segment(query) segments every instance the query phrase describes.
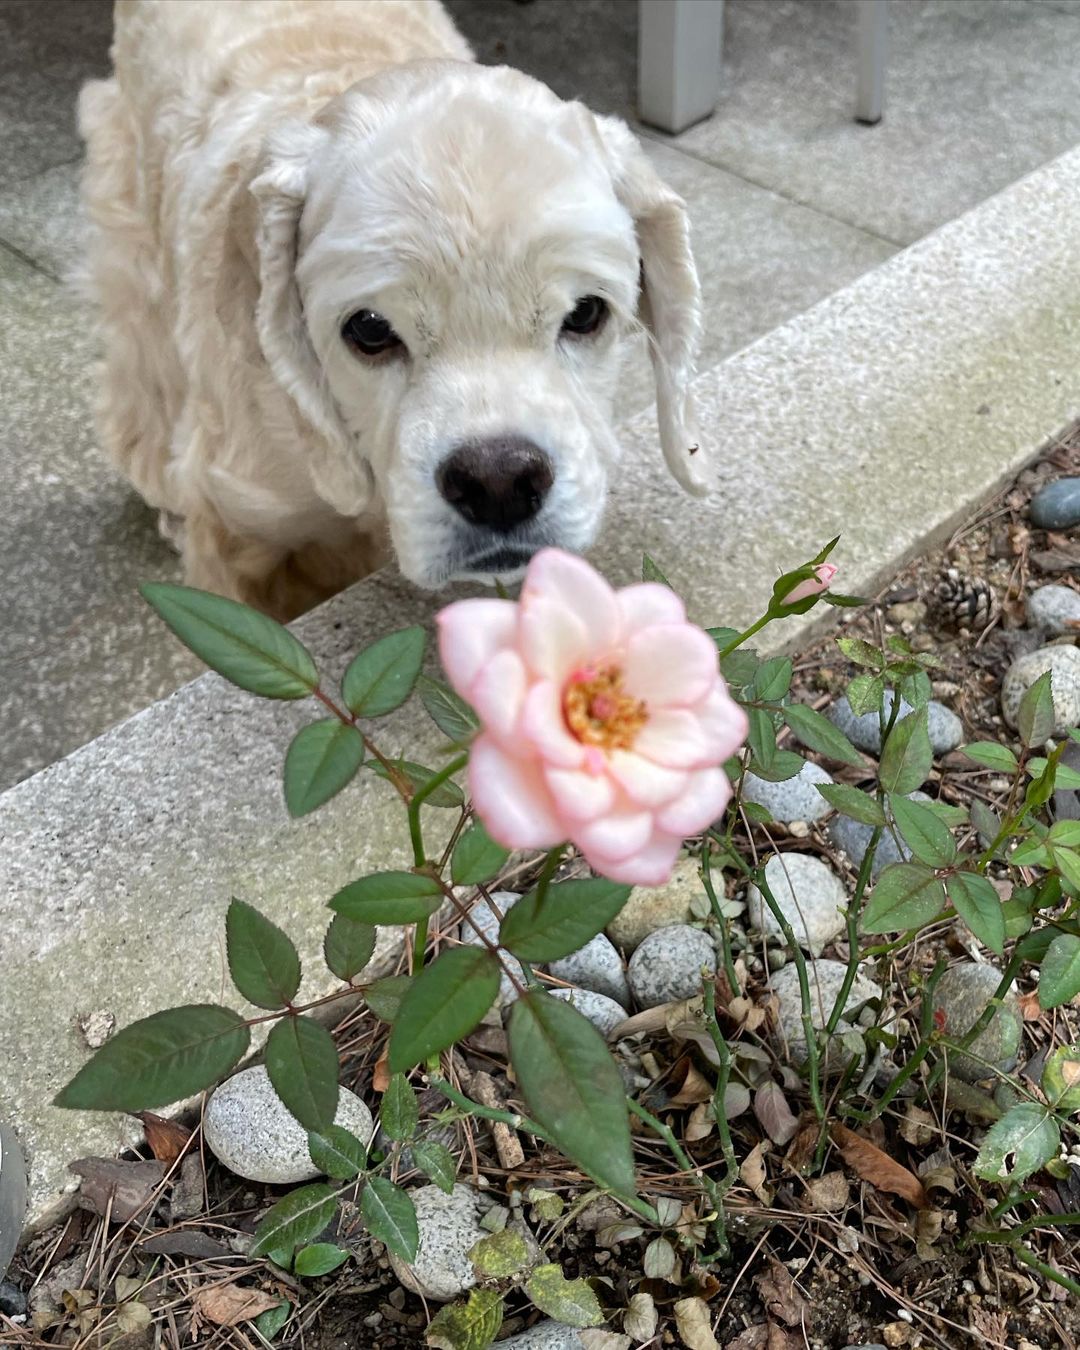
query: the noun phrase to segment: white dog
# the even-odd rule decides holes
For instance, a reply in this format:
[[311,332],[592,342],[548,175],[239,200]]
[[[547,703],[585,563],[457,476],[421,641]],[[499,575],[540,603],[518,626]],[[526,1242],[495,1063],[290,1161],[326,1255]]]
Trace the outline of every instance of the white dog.
[[623,122],[594,115],[514,70],[479,67],[437,0],[117,0],[113,78],[84,87],[79,122],[89,151],[82,189],[91,231],[85,278],[105,344],[99,431],[108,454],[154,507],[182,552],[189,582],[290,618],[394,554],[406,578],[429,589],[455,578],[513,578],[539,546],[585,549],[595,537],[617,448],[610,421],[620,358],[631,336],[648,329],[656,378],[661,448],[674,475],[691,492],[702,488],[687,391],[700,329],[700,298],[683,202],[660,180]]

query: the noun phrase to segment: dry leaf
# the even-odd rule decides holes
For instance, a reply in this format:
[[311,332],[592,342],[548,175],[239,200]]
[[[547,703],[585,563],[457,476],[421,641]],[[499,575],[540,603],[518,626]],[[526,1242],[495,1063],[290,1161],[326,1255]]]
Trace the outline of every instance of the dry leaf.
[[830,1135],[848,1166],[863,1179],[882,1191],[899,1195],[917,1208],[925,1208],[928,1202],[923,1185],[911,1171],[894,1160],[886,1153],[842,1124],[836,1123],[831,1126]]
[[1001,1345],[1006,1343],[1008,1320],[1007,1314],[1002,1310],[996,1310],[974,1305],[969,1308],[970,1327],[979,1337],[984,1338],[991,1345]]
[[858,1252],[860,1243],[860,1235],[858,1231],[848,1226],[841,1226],[836,1233],[836,1244],[839,1251],[847,1255],[853,1255]]
[[180,1164],[179,1174],[174,1181],[169,1207],[170,1223],[175,1224],[181,1220],[193,1217],[202,1213],[205,1207],[205,1196],[204,1177],[202,1160],[198,1152],[191,1152],[184,1157]]
[[188,1257],[194,1259],[212,1259],[231,1255],[227,1248],[203,1232],[191,1229],[163,1233],[152,1236],[141,1244],[141,1250],[149,1253]]
[[850,1202],[850,1187],[847,1179],[841,1171],[834,1171],[808,1181],[800,1207],[808,1212],[821,1213],[837,1213],[842,1211]]
[[908,1102],[904,1117],[899,1127],[901,1136],[906,1142],[915,1146],[924,1146],[932,1141],[937,1132],[935,1119],[928,1111]]
[[810,1322],[809,1309],[806,1300],[796,1287],[790,1272],[776,1258],[769,1258],[768,1269],[760,1273],[753,1279],[768,1316],[790,1326],[808,1326]]
[[1043,1013],[1039,1000],[1039,993],[1036,989],[1028,992],[1022,993],[1017,996],[1023,1021],[1039,1021]]
[[634,1341],[645,1342],[651,1340],[656,1332],[658,1318],[653,1298],[650,1294],[638,1292],[631,1297],[623,1318],[623,1329]]
[[816,1122],[804,1126],[797,1132],[785,1156],[785,1162],[794,1172],[801,1174],[805,1172],[812,1160],[816,1151],[818,1136],[818,1126]]
[[955,1195],[958,1188],[958,1178],[948,1148],[942,1148],[928,1156],[918,1167],[918,1174],[925,1190],[941,1189]]
[[142,1212],[145,1218],[149,1215],[148,1205],[166,1170],[160,1162],[112,1160],[92,1157],[77,1160],[69,1165],[70,1170],[82,1178],[79,1193],[79,1202],[82,1207],[91,1209],[103,1216],[108,1212],[113,1222],[124,1223]]
[[184,1151],[191,1137],[191,1131],[178,1123],[147,1111],[136,1114],[143,1125],[147,1141],[156,1159],[167,1167],[171,1166]]
[[766,1171],[763,1159],[763,1146],[759,1143],[751,1151],[744,1160],[740,1167],[740,1177],[751,1189],[764,1206],[771,1206],[772,1196],[766,1185]]
[[692,1111],[684,1128],[683,1134],[686,1142],[695,1142],[706,1137],[713,1131],[715,1124],[711,1103],[701,1103]]
[[673,1039],[691,1042],[697,1046],[706,1060],[715,1067],[719,1067],[719,1053],[705,1027],[703,996],[699,996],[682,1002],[665,1005],[665,1029]]
[[688,1350],[722,1350],[712,1332],[711,1317],[707,1304],[701,1298],[685,1298],[674,1303],[674,1309],[679,1336]]
[[724,1350],[767,1350],[767,1341],[769,1329],[768,1325],[763,1323],[746,1328],[736,1337],[727,1343]]
[[601,1328],[585,1328],[577,1331],[577,1338],[585,1350],[630,1350],[632,1342],[630,1336],[618,1334]]
[[793,1114],[779,1085],[770,1081],[762,1085],[755,1094],[753,1104],[754,1114],[772,1141],[781,1146],[787,1144],[794,1136],[798,1129],[798,1118]]
[[242,1287],[231,1282],[223,1285],[205,1286],[196,1291],[193,1301],[193,1324],[200,1319],[222,1326],[234,1326],[242,1322],[252,1320],[271,1308],[277,1307],[281,1301],[280,1297],[270,1295],[259,1289]]
[[914,1329],[911,1324],[901,1319],[883,1326],[882,1331],[882,1338],[886,1346],[891,1350],[906,1345],[910,1340]]
[[125,1334],[136,1333],[144,1330],[151,1324],[152,1316],[150,1309],[143,1303],[137,1300],[131,1300],[123,1303],[117,1308],[116,1319],[119,1329]]
[[713,1087],[704,1076],[686,1057],[675,1066],[683,1074],[681,1086],[668,1100],[669,1106],[682,1106],[695,1105],[711,1101],[713,1094]]
[[391,1076],[388,1061],[388,1052],[385,1048],[375,1064],[373,1074],[372,1087],[375,1092],[381,1094],[387,1090]]
[[935,1251],[934,1245],[941,1236],[945,1216],[942,1211],[925,1209],[918,1214],[916,1221],[916,1254],[922,1262],[938,1260],[939,1253]]

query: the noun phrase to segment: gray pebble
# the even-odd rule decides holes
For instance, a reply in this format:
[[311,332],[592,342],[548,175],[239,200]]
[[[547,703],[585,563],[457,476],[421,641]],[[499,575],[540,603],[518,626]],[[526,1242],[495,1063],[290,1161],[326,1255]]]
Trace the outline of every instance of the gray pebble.
[[[959,1040],[976,1022],[1000,983],[1002,972],[992,965],[969,962],[952,967],[939,980],[934,993],[934,1011],[942,1016],[944,1034],[951,1040]],[[1016,1065],[1021,1041],[1022,1018],[1016,996],[1010,989],[1001,1007],[970,1047],[971,1055],[949,1052],[949,1071],[965,1081],[973,1084],[992,1075],[992,1067],[1010,1073]]]
[[576,952],[547,964],[550,974],[578,988],[605,995],[628,1009],[630,1005],[630,993],[622,959],[612,942],[602,933],[597,935]]
[[1054,635],[1079,631],[1071,625],[1080,624],[1080,594],[1065,585],[1044,585],[1032,592],[1027,599],[1027,620],[1029,627]]
[[28,1304],[26,1296],[18,1286],[6,1281],[0,1281],[0,1313],[7,1317],[12,1318],[24,1315],[27,1311]]
[[410,1290],[432,1300],[447,1302],[476,1284],[476,1276],[467,1252],[488,1233],[479,1223],[480,1203],[477,1192],[459,1182],[449,1196],[434,1185],[425,1185],[409,1192],[416,1211],[419,1234],[419,1243],[415,1263],[407,1263],[391,1251],[387,1253],[395,1275]]
[[[498,917],[485,900],[479,899],[470,909],[470,919],[479,926],[490,941],[497,941],[502,917],[522,898],[519,894],[505,891],[491,892],[491,898],[498,912]],[[504,968],[500,973],[500,989],[495,1005],[498,1009],[507,1006],[518,997],[517,991]],[[470,923],[463,920],[460,926],[460,938],[464,944],[480,947],[486,945]],[[519,961],[504,950],[502,958],[514,971],[523,986],[526,982],[524,971]]]
[[630,953],[650,934],[664,927],[688,923],[693,917],[693,901],[705,894],[696,859],[686,858],[677,862],[670,879],[664,886],[654,888],[638,887],[633,889],[623,908],[607,927],[607,935],[622,952]]
[[[848,897],[844,885],[826,864],[816,857],[805,854],[787,852],[773,855],[766,864],[765,879],[774,899],[788,921],[798,943],[817,957],[829,941],[843,931],[846,922],[839,908],[846,905]],[[766,904],[758,887],[752,884],[747,891],[750,921],[765,934],[782,939],[782,931],[776,918]]]
[[702,968],[716,972],[716,952],[711,938],[701,930],[684,925],[662,928],[648,937],[639,946],[630,961],[628,976],[631,990],[638,1005],[647,1008],[692,997],[700,992],[702,985]]
[[[838,814],[828,827],[828,833],[834,844],[845,853],[856,869],[860,868],[873,832],[873,827],[869,825]],[[871,870],[871,879],[875,881],[885,867],[893,863],[908,860],[912,853],[902,839],[898,842],[892,831],[885,830],[879,840]],[[909,794],[910,800],[926,802],[933,800],[920,790]]]
[[927,705],[928,718],[927,723],[928,736],[934,755],[945,754],[958,747],[964,741],[964,729],[960,718],[945,705],[935,700],[930,700]]
[[[206,1144],[222,1164],[237,1175],[253,1181],[277,1184],[300,1182],[320,1175],[309,1154],[307,1131],[297,1122],[275,1093],[265,1066],[257,1065],[235,1074],[213,1092],[204,1110],[203,1131]],[[372,1137],[373,1123],[370,1111],[361,1099],[344,1087],[339,1088],[339,1101],[334,1123],[350,1131],[366,1146]]]
[[567,1325],[550,1320],[545,1320],[518,1334],[497,1343],[498,1350],[584,1350],[585,1345],[576,1329]]
[[1057,530],[1066,529],[1080,523],[1080,477],[1063,477],[1042,487],[1030,501],[1029,516],[1033,524],[1040,528]]
[[1056,716],[1055,735],[1065,735],[1069,728],[1080,724],[1080,649],[1066,644],[1043,647],[1016,660],[1005,675],[1001,698],[1004,717],[1010,727],[1016,727],[1020,704],[1024,694],[1046,670],[1051,672],[1051,691]]
[[613,1028],[626,1019],[627,1015],[626,1009],[614,1000],[603,994],[584,989],[560,989],[552,988],[549,992],[555,997],[570,1003],[600,1031],[601,1035],[607,1038]]
[[826,800],[816,788],[816,783],[830,784],[834,781],[831,775],[814,762],[806,761],[796,776],[779,782],[772,782],[748,773],[743,776],[742,799],[766,807],[775,821],[787,824],[793,821],[813,822],[827,814],[831,808]]
[[[797,966],[791,963],[770,977],[770,986],[778,1001],[778,1032],[787,1045],[790,1058],[795,1065],[805,1062],[807,1053],[802,1017],[800,989]],[[810,990],[812,1024],[819,1030],[825,1028],[846,976],[846,964],[833,960],[813,960],[806,963]],[[882,988],[860,971],[856,976],[837,1030],[838,1034],[862,1022],[862,1017],[857,1024],[852,1014],[870,999],[881,999]],[[838,1068],[843,1058],[831,1044],[827,1067]],[[872,1026],[874,1019],[872,1011],[868,1009],[864,1015],[867,1024]]]
[[[826,709],[826,715],[858,748],[875,755],[880,752],[881,744],[879,717],[875,710],[856,717],[845,694]],[[885,690],[884,707],[886,720],[891,711],[895,691]],[[903,718],[913,711],[912,705],[902,698],[899,717]]]

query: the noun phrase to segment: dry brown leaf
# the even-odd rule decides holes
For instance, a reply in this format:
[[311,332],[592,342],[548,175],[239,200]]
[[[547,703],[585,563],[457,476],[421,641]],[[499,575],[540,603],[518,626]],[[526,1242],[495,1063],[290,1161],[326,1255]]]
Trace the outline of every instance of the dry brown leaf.
[[654,1300],[650,1294],[638,1292],[632,1296],[625,1311],[623,1319],[623,1330],[634,1340],[640,1342],[650,1341],[656,1333],[658,1317]]
[[632,1342],[629,1336],[616,1333],[600,1328],[588,1328],[577,1331],[577,1336],[584,1350],[630,1350]]
[[937,1132],[935,1118],[927,1111],[909,1102],[899,1128],[901,1136],[906,1142],[915,1146],[924,1146],[933,1140]]
[[381,1094],[387,1090],[391,1077],[388,1060],[388,1052],[385,1048],[374,1065],[372,1087],[375,1092]]
[[970,1328],[991,1345],[1005,1345],[1008,1326],[1008,1315],[1002,1310],[972,1305],[969,1309]]
[[141,1244],[140,1250],[151,1253],[186,1257],[202,1260],[230,1256],[229,1250],[205,1233],[194,1229],[180,1229],[182,1230],[157,1234],[149,1238]]
[[916,1221],[916,1254],[922,1262],[937,1260],[940,1254],[935,1250],[935,1244],[942,1234],[945,1214],[938,1210],[924,1209],[918,1215]]
[[150,1112],[146,1111],[136,1114],[143,1125],[147,1141],[154,1155],[155,1159],[169,1167],[184,1151],[191,1137],[191,1131],[177,1122],[172,1121]]
[[770,1081],[763,1084],[755,1094],[753,1102],[754,1114],[772,1141],[781,1146],[787,1144],[794,1136],[798,1129],[798,1118],[793,1114],[781,1088],[774,1082]]
[[688,1350],[722,1350],[712,1332],[711,1325],[711,1316],[707,1305],[701,1298],[685,1298],[674,1303],[674,1309],[679,1336]]
[[744,1183],[748,1185],[764,1206],[771,1205],[772,1196],[766,1184],[766,1170],[763,1159],[763,1146],[759,1142],[746,1157],[740,1167],[740,1177]]
[[713,1094],[712,1086],[700,1071],[686,1057],[675,1066],[682,1078],[681,1085],[676,1093],[669,1098],[669,1106],[682,1106],[695,1105],[711,1101]]
[[208,1321],[220,1326],[234,1326],[242,1322],[252,1320],[271,1308],[277,1307],[281,1300],[259,1289],[242,1287],[232,1282],[223,1285],[205,1286],[196,1291],[193,1301],[194,1318]]
[[842,1211],[850,1202],[850,1186],[846,1177],[841,1171],[834,1171],[808,1181],[800,1207],[808,1212],[819,1213],[837,1213]]
[[810,1326],[809,1306],[806,1300],[796,1287],[790,1272],[776,1258],[769,1258],[768,1269],[759,1273],[753,1280],[769,1317],[782,1322],[788,1326]]
[[926,1208],[928,1201],[923,1185],[911,1171],[894,1160],[889,1155],[842,1124],[836,1123],[830,1127],[830,1135],[848,1166],[863,1179],[882,1191],[899,1195],[917,1208]]
[[1037,989],[1029,992],[1022,993],[1017,996],[1022,1018],[1025,1021],[1038,1021],[1043,1016],[1043,1011],[1039,1002],[1039,994]]
[[763,1323],[746,1328],[737,1336],[726,1344],[724,1350],[767,1350],[767,1341],[769,1330],[768,1325]]
[[898,1320],[883,1326],[882,1331],[882,1338],[885,1345],[891,1350],[908,1344],[913,1334],[913,1328],[911,1324],[902,1320]]
[[815,1155],[818,1136],[818,1126],[816,1122],[804,1126],[797,1132],[785,1156],[785,1162],[796,1174],[802,1174],[807,1168]]
[[137,1162],[89,1157],[77,1160],[69,1165],[70,1170],[82,1178],[79,1190],[79,1204],[103,1216],[108,1212],[113,1222],[124,1223],[143,1211],[145,1218],[149,1213],[148,1206],[165,1173],[165,1167],[160,1162],[143,1161]]
[[695,1142],[706,1137],[713,1131],[715,1124],[711,1102],[704,1102],[694,1108],[689,1117],[683,1131],[685,1142]]
[[205,1207],[205,1180],[202,1160],[198,1152],[193,1151],[187,1154],[180,1163],[179,1173],[174,1179],[169,1208],[169,1217],[172,1224],[202,1213]]
[[926,1191],[940,1189],[954,1195],[958,1188],[958,1177],[948,1148],[942,1148],[930,1155],[918,1165],[918,1175]]

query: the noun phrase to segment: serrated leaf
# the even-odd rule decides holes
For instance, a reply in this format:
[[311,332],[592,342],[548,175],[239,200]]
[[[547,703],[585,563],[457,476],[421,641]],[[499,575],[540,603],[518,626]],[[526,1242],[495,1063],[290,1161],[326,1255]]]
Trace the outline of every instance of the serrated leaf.
[[674,589],[656,563],[649,554],[644,553],[642,564],[642,582],[654,582],[673,590]]
[[451,1151],[443,1144],[434,1140],[418,1140],[409,1147],[416,1166],[446,1194],[452,1194],[457,1174],[457,1165]]
[[880,712],[883,706],[884,692],[884,682],[881,676],[863,673],[851,679],[846,690],[846,697],[853,713],[858,717],[870,712]]
[[956,844],[947,826],[923,804],[904,796],[890,795],[887,801],[897,829],[916,860],[935,868],[949,867],[957,856]]
[[522,898],[505,914],[500,927],[500,944],[519,958],[531,962],[545,962],[558,959],[577,951],[607,926],[622,909],[630,895],[631,887],[601,879],[587,878],[551,884],[542,899],[535,890]]
[[1023,743],[1029,747],[1042,744],[1053,735],[1056,724],[1056,716],[1053,701],[1051,672],[1046,671],[1028,689],[1021,700],[1017,714],[1017,726]]
[[1039,1003],[1042,1008],[1050,1010],[1070,1001],[1080,992],[1080,936],[1062,932],[1051,941],[1042,960],[1039,984]]
[[361,1215],[368,1230],[392,1252],[411,1264],[415,1260],[419,1239],[416,1215],[412,1201],[406,1192],[383,1177],[375,1176],[368,1179],[361,1197]]
[[[424,801],[424,805],[439,808],[460,808],[464,803],[464,795],[459,787],[451,781],[444,781]],[[404,776],[414,792],[425,786],[430,779],[435,776],[436,771],[408,760],[398,759],[390,761],[397,772]],[[382,763],[373,758],[366,761],[364,767],[385,780],[388,779],[388,774]]]
[[797,754],[787,750],[777,750],[768,766],[765,766],[753,759],[748,768],[757,776],[771,782],[781,782],[797,776],[806,763],[805,759]]
[[933,756],[927,729],[927,710],[923,708],[908,715],[896,723],[888,737],[881,755],[878,778],[887,793],[902,795],[915,791],[924,783],[932,770]]
[[303,1248],[296,1254],[293,1265],[293,1270],[298,1276],[310,1278],[324,1275],[336,1269],[348,1259],[349,1252],[332,1243],[317,1243]]
[[365,999],[369,1008],[382,1021],[391,1023],[396,1019],[402,999],[413,978],[406,975],[386,977],[375,982],[365,989]]
[[488,1350],[502,1325],[503,1317],[503,1300],[496,1289],[471,1289],[466,1303],[447,1304],[439,1310],[429,1325],[425,1337],[425,1343],[436,1350]]
[[437,881],[427,875],[398,871],[371,874],[350,883],[337,892],[328,903],[331,909],[357,922],[377,925],[411,923],[430,917],[442,903],[442,891]]
[[819,793],[837,810],[842,814],[863,823],[877,827],[886,825],[886,818],[879,800],[856,788],[840,784],[826,784],[818,783],[814,785]]
[[337,1051],[329,1031],[309,1017],[289,1016],[275,1024],[267,1040],[265,1051],[265,1065],[275,1092],[289,1111],[307,1131],[325,1135],[333,1124],[337,1108],[339,1063]]
[[576,1327],[595,1326],[605,1321],[595,1293],[584,1279],[567,1280],[559,1264],[551,1263],[536,1267],[525,1284],[525,1290],[532,1302],[543,1312],[563,1324]]
[[1017,756],[1007,747],[994,742],[981,741],[960,747],[960,752],[977,763],[998,772],[1014,773],[1018,765]]
[[339,912],[333,918],[324,937],[323,948],[324,958],[329,969],[342,980],[349,982],[367,966],[373,954],[376,940],[376,931],[373,925],[357,921]]
[[974,1174],[984,1179],[1017,1184],[1036,1171],[1059,1152],[1060,1132],[1056,1121],[1044,1106],[1033,1103],[1024,1103],[1014,1107],[990,1127],[974,1164]]
[[847,637],[836,638],[836,645],[845,657],[856,664],[869,668],[874,671],[884,671],[886,664],[886,657],[879,649],[862,639]]
[[328,718],[307,725],[298,732],[289,745],[284,764],[284,792],[287,809],[292,817],[299,818],[318,808],[347,786],[359,769],[364,759],[364,740],[358,729],[335,718]]
[[969,811],[964,807],[956,806],[941,800],[932,800],[920,803],[926,811],[930,812],[940,821],[950,828],[966,824],[969,818]]
[[863,766],[864,760],[847,736],[828,719],[812,708],[800,703],[791,703],[783,709],[784,720],[802,744],[832,759],[859,767]]
[[473,1030],[494,1002],[500,986],[500,966],[489,950],[463,946],[444,951],[413,979],[401,1002],[389,1041],[389,1065],[392,1072],[402,1072],[451,1046]]
[[529,1250],[521,1234],[511,1229],[505,1229],[481,1239],[469,1250],[468,1257],[480,1277],[507,1278],[525,1268],[529,1262]]
[[383,716],[403,704],[412,692],[422,666],[427,637],[422,627],[415,626],[392,633],[370,645],[358,654],[349,665],[342,682],[342,695],[347,707],[355,715],[369,718]]
[[868,933],[887,933],[909,928],[921,927],[935,917],[944,906],[945,898],[944,886],[926,866],[916,863],[898,863],[885,867],[874,886],[863,914],[863,930]]
[[792,660],[787,657],[775,657],[762,662],[756,673],[754,683],[757,699],[767,703],[777,703],[785,697],[789,691],[792,675]]
[[740,630],[729,627],[713,627],[704,629],[708,636],[713,640],[719,651],[723,650],[740,637]]
[[1065,881],[1075,888],[1080,888],[1080,855],[1069,849],[1054,844],[1051,850],[1052,859]]
[[311,655],[285,627],[274,620],[234,600],[184,586],[164,583],[146,583],[139,588],[143,596],[178,638],[215,671],[243,689],[267,698],[294,699],[308,696],[318,686],[318,673]]
[[324,1174],[338,1180],[350,1180],[367,1166],[367,1152],[363,1143],[346,1128],[332,1124],[324,1133],[310,1132],[308,1136],[308,1148],[313,1164]]
[[438,728],[456,745],[466,745],[480,728],[479,719],[471,706],[443,682],[422,674],[417,680],[417,688],[424,707]]
[[1052,844],[1070,848],[1080,847],[1080,820],[1059,820],[1051,826],[1047,838]]
[[97,1051],[55,1098],[55,1106],[74,1109],[135,1112],[176,1103],[213,1085],[234,1067],[248,1049],[250,1032],[238,1012],[214,1005],[190,1005],[153,1014],[119,1031]]
[[570,1005],[534,988],[513,1004],[509,1021],[510,1058],[527,1108],[561,1151],[600,1184],[623,1196],[634,1195],[635,1178],[628,1119],[621,1076],[600,1034],[588,1020]]
[[726,683],[736,689],[749,685],[753,680],[760,662],[755,650],[748,648],[737,648],[720,660],[721,672]]
[[226,914],[227,957],[230,975],[236,988],[245,999],[261,1008],[277,1010],[290,1003],[298,991],[301,977],[301,964],[295,946],[285,933],[252,906],[233,898]]
[[337,1208],[337,1193],[327,1183],[313,1183],[301,1187],[287,1194],[270,1209],[257,1226],[254,1241],[247,1254],[252,1257],[267,1255],[272,1252],[289,1251],[319,1235],[330,1222]]
[[751,707],[746,709],[748,724],[747,741],[758,767],[755,772],[768,772],[778,752],[776,741],[776,730],[772,714],[763,709]]
[[463,833],[454,849],[451,861],[451,878],[456,885],[475,885],[489,880],[496,875],[508,859],[511,852],[492,840],[483,824],[478,818]]
[[978,939],[998,955],[1003,955],[1005,939],[1005,917],[1000,897],[992,884],[986,877],[974,872],[959,872],[948,878],[946,885],[947,894],[960,916]]
[[394,1140],[409,1140],[415,1134],[419,1121],[419,1109],[414,1092],[403,1073],[393,1073],[384,1095],[380,1115],[380,1123],[387,1136]]
[[287,1321],[293,1306],[290,1301],[286,1299],[278,1303],[275,1307],[268,1309],[256,1318],[253,1325],[263,1339],[268,1342],[272,1341]]
[[1080,1109],[1080,1044],[1062,1046],[1053,1051],[1044,1064],[1040,1085],[1051,1107],[1070,1112]]

